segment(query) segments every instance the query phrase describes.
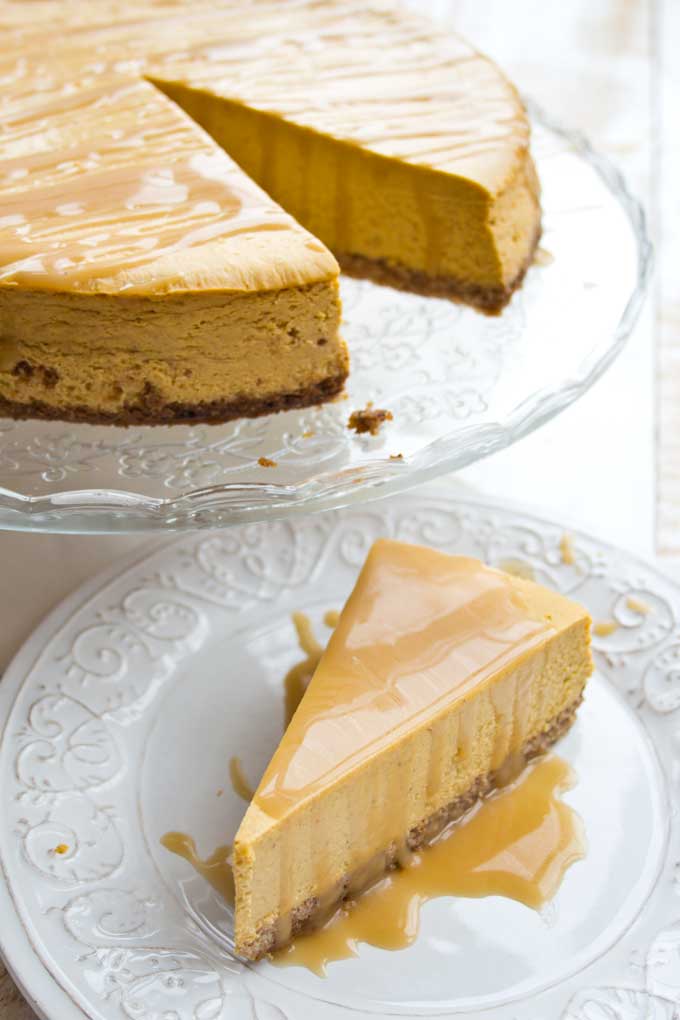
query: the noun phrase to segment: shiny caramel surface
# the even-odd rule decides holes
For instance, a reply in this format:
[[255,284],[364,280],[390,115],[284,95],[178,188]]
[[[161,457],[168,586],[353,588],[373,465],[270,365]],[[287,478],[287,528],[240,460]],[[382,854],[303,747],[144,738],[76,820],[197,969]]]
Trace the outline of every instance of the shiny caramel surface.
[[194,869],[198,873],[215,888],[228,903],[234,903],[234,882],[231,864],[231,845],[225,845],[218,847],[205,858],[200,857],[193,837],[184,833],[173,831],[165,834],[160,841],[167,850],[185,859]]
[[[0,27],[6,44],[0,57],[0,285],[53,290],[138,294],[201,288],[263,289],[328,279],[338,273],[334,258],[259,188],[155,86],[179,82],[206,95],[218,96],[381,156],[467,179],[484,194],[501,190],[521,165],[529,139],[526,118],[517,96],[498,69],[466,43],[384,3],[337,2],[252,0],[250,4],[137,2],[91,4],[6,1],[0,3]],[[248,270],[239,276],[227,270],[235,255],[227,242],[243,237]],[[289,262],[293,269],[269,265],[265,248],[274,232],[279,263]]]
[[375,543],[303,699],[255,794],[254,802],[265,815],[278,819],[420,724],[425,725],[443,711],[465,700],[510,665],[518,662],[555,632],[554,622],[523,595],[523,582],[466,557],[452,557],[428,549],[382,539]]
[[553,755],[529,767],[515,783],[493,794],[434,844],[415,854],[407,866],[392,872],[355,902],[346,903],[322,929],[299,936],[273,958],[281,966],[303,966],[323,977],[328,963],[356,955],[360,942],[391,950],[407,948],[418,936],[421,906],[432,898],[442,896],[479,897],[496,895],[510,898],[537,910],[554,897],[568,868],[585,856],[585,841],[582,822],[572,808],[560,800],[559,794],[573,786],[576,779],[568,763]]
[[529,143],[526,117],[520,100],[493,63],[475,52],[467,42],[387,2],[290,0],[285,5],[264,1],[250,7],[258,16],[249,21],[238,8],[223,8],[219,32],[207,44],[189,45],[184,53],[165,54],[152,62],[151,74],[160,79],[177,81],[283,117],[303,127],[352,143],[376,154],[477,180],[481,187],[496,189],[513,166],[518,150]]
[[[182,287],[182,258],[192,252],[204,257],[218,254],[221,245],[237,237],[249,238],[274,232],[294,237],[299,243],[289,251],[292,259],[309,256],[310,278],[323,278],[324,249],[245,176],[233,161],[148,82],[111,79],[107,85],[80,90],[31,111],[30,117],[10,109],[3,120],[0,188],[0,284],[80,291],[119,291],[133,294],[155,285],[156,289]],[[326,275],[332,275],[334,260],[326,251]]]

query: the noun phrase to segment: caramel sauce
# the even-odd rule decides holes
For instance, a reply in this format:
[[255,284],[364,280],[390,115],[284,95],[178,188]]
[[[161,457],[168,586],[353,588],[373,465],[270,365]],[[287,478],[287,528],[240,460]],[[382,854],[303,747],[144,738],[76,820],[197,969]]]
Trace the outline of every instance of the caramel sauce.
[[[62,287],[67,278],[74,288],[87,288],[94,278],[129,270],[183,249],[247,233],[290,228],[290,219],[274,206],[257,208],[252,201],[244,200],[244,186],[238,169],[225,154],[197,154],[185,162],[162,168],[118,167],[60,183],[58,201],[50,190],[23,191],[0,200],[0,280],[20,282],[32,278],[45,287]],[[98,244],[92,245],[91,238],[96,232]]]
[[198,855],[195,841],[192,837],[184,833],[172,831],[162,836],[160,842],[168,850],[184,859],[230,904],[234,904],[234,879],[230,860],[232,847],[229,845],[218,846],[205,860]]
[[237,756],[233,756],[230,760],[229,770],[231,783],[233,791],[242,799],[248,803],[252,800],[254,791],[253,790],[244,774],[240,760]]
[[614,620],[609,620],[605,621],[599,621],[593,624],[593,632],[600,637],[606,637],[616,632],[619,628],[618,622]]
[[[306,695],[264,775],[253,801],[271,818],[280,818],[324,786],[350,771],[370,746],[375,753],[392,743],[418,719],[425,723],[460,701],[546,641],[556,631],[551,614],[528,608],[521,582],[467,557],[454,557],[402,543],[380,540],[374,545],[323,656],[303,620],[296,618],[296,626],[308,649],[308,658],[290,671],[286,679],[287,717],[305,689]],[[513,717],[519,693],[511,682],[497,686],[495,708],[499,718]],[[524,743],[523,714],[519,713],[512,729],[513,747],[500,742],[494,767]],[[386,843],[403,830],[395,813],[394,832],[386,833]]]
[[559,796],[574,785],[574,775],[568,763],[552,755],[527,768],[516,782],[493,793],[461,821],[453,825],[436,843],[412,855],[406,866],[391,872],[355,902],[348,901],[322,929],[297,937],[291,945],[276,954],[273,961],[280,966],[303,966],[323,977],[330,962],[356,956],[359,942],[394,951],[411,945],[418,935],[421,905],[434,897],[447,896],[469,897],[498,896],[508,897],[537,910],[554,897],[568,868],[585,856],[585,841],[581,819]]
[[648,615],[651,610],[650,605],[642,600],[630,595],[626,601],[627,608],[636,613],[643,616]]
[[[297,635],[299,645],[305,656],[303,660],[295,665],[289,670],[284,679],[285,698],[284,709],[284,729],[287,728],[304,694],[315,670],[324,651],[324,647],[317,641],[313,631],[311,622],[307,615],[301,612],[294,612],[292,616]],[[324,616],[324,624],[331,629],[336,626],[339,618],[339,612],[330,609]]]
[[[543,648],[566,622],[583,617],[583,611],[527,582],[489,568],[478,561],[383,539],[375,543],[341,615],[326,613],[324,622],[337,625],[324,654],[307,617],[299,612],[293,618],[304,659],[286,675],[286,710],[295,714],[252,800],[270,818],[283,817],[326,783],[332,784],[371,752],[387,747],[417,720],[430,735],[426,780],[428,803],[436,800],[452,754],[466,762],[478,729],[479,693],[484,693],[493,715],[494,743],[484,766],[500,789],[442,834],[435,813],[417,837],[431,847],[412,852],[403,773],[397,768],[386,773],[382,801],[369,794],[355,821],[360,828],[368,820],[374,850],[347,863],[339,879],[323,892],[331,866],[323,846],[315,847],[314,865],[323,896],[314,909],[320,927],[313,936],[301,936],[276,959],[323,973],[327,962],[355,954],[359,941],[394,950],[412,943],[418,932],[420,904],[435,896],[508,896],[536,909],[554,894],[567,867],[583,855],[582,833],[575,815],[557,796],[573,779],[567,765],[556,758],[545,759],[523,772],[530,696],[537,671],[544,668]],[[202,861],[190,837],[168,833],[162,844],[185,858],[218,889],[230,886],[229,848],[223,847]],[[278,864],[280,890],[276,932],[278,945],[288,940],[296,900],[291,896],[292,848],[284,838]],[[347,896],[347,905],[335,910],[341,896]],[[295,711],[294,700],[306,694]],[[397,862],[399,870],[384,875]]]
[[[361,0],[309,5],[291,0],[287,4],[260,3],[255,16],[202,4],[105,6],[95,22],[92,5],[81,5],[87,16],[74,13],[78,5],[66,5],[38,27],[32,14],[18,15],[0,62],[3,96],[5,178],[0,206],[0,281],[48,288],[97,289],[119,276],[125,288],[128,274],[165,256],[245,232],[295,228],[254,186],[244,200],[236,173],[206,175],[192,163],[191,152],[230,164],[144,77],[161,84],[178,83],[268,113],[262,121],[260,183],[266,190],[281,177],[278,117],[346,143],[337,147],[333,219],[336,249],[351,250],[350,226],[354,212],[351,182],[351,147],[466,177],[494,190],[509,175],[528,142],[528,127],[521,103],[493,66],[462,40],[387,9],[367,8]],[[437,265],[445,239],[446,218],[435,202],[424,196],[422,212],[430,261]]]
[[575,562],[575,556],[573,544],[573,539],[570,534],[565,532],[560,539],[559,545],[560,553],[563,564],[568,565],[573,565]]

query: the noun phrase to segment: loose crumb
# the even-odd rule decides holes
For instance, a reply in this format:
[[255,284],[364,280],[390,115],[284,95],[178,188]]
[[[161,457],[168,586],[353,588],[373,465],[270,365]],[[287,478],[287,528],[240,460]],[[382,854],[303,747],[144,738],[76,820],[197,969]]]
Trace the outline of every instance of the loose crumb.
[[400,461],[404,459],[402,453],[397,453],[399,454],[391,454],[389,458],[391,460],[393,460]]
[[565,565],[573,565],[575,561],[575,556],[573,544],[573,539],[571,535],[565,532],[560,539],[559,547],[562,561]]
[[216,795],[217,797],[221,797],[222,796],[224,792],[223,788],[221,788],[217,790]]
[[626,603],[627,607],[632,611],[637,613],[640,615],[647,615],[651,610],[651,606],[645,602],[632,596],[628,596]]
[[61,843],[54,847],[52,852],[56,854],[63,855],[67,853],[69,849],[68,845],[64,843]]
[[302,437],[305,439],[311,438],[312,437],[316,434],[314,430],[308,430],[303,433]]
[[596,635],[602,637],[606,637],[618,630],[619,624],[614,620],[596,622],[593,627],[593,630]]
[[374,436],[377,435],[382,425],[386,421],[393,421],[393,416],[391,411],[372,407],[372,402],[369,402],[364,410],[357,410],[352,412],[348,420],[348,428],[355,430],[357,434],[369,433]]
[[262,456],[258,459],[258,463],[261,467],[270,468],[277,466],[277,462],[267,457]]

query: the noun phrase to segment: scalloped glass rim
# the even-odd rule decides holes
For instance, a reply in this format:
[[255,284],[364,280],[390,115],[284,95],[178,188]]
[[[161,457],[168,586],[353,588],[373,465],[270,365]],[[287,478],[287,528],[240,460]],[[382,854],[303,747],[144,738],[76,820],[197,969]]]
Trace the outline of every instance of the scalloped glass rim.
[[[597,153],[582,134],[562,128],[532,102],[527,103],[533,123],[560,141],[594,171],[625,215],[636,253],[636,279],[615,329],[600,337],[576,366],[570,366],[567,376],[530,392],[520,393],[518,402],[499,413],[497,419],[461,425],[434,438],[400,460],[390,455],[383,437],[366,455],[365,460],[336,470],[324,470],[322,458],[307,477],[286,482],[247,480],[194,487],[174,496],[155,495],[104,486],[29,494],[0,484],[0,529],[53,532],[102,533],[154,530],[171,531],[202,527],[213,527],[337,508],[401,491],[441,474],[456,470],[512,444],[551,419],[585,393],[607,369],[621,351],[639,315],[651,271],[652,254],[643,207],[630,193],[622,175],[607,158]],[[187,425],[153,429],[154,437],[163,440]],[[68,426],[70,436],[86,436],[92,425]],[[363,439],[344,437],[345,445],[353,442],[360,453],[370,450]],[[268,453],[266,448],[256,449],[251,440],[255,468],[259,455]],[[309,420],[309,412],[289,412],[301,422]],[[154,453],[160,457],[169,444],[161,441]],[[0,481],[7,480],[0,466]],[[49,479],[49,471],[42,475],[43,482]],[[209,427],[211,437],[217,426]],[[262,476],[264,468],[253,473]]]

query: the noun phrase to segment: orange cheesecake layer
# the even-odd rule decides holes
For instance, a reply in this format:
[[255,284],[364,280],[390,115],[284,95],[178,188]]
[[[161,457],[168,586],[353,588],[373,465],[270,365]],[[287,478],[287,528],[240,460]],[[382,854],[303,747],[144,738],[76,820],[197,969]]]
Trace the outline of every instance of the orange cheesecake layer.
[[592,666],[589,648],[589,616],[580,606],[533,583],[490,569],[477,561],[389,541],[375,543],[306,692],[259,785],[234,843],[237,952],[254,957],[286,942],[293,932],[313,920],[333,889],[343,896],[370,861],[383,859],[389,867],[398,859],[399,848],[417,845],[493,784],[500,771],[519,755],[528,756],[548,746],[571,721]]

